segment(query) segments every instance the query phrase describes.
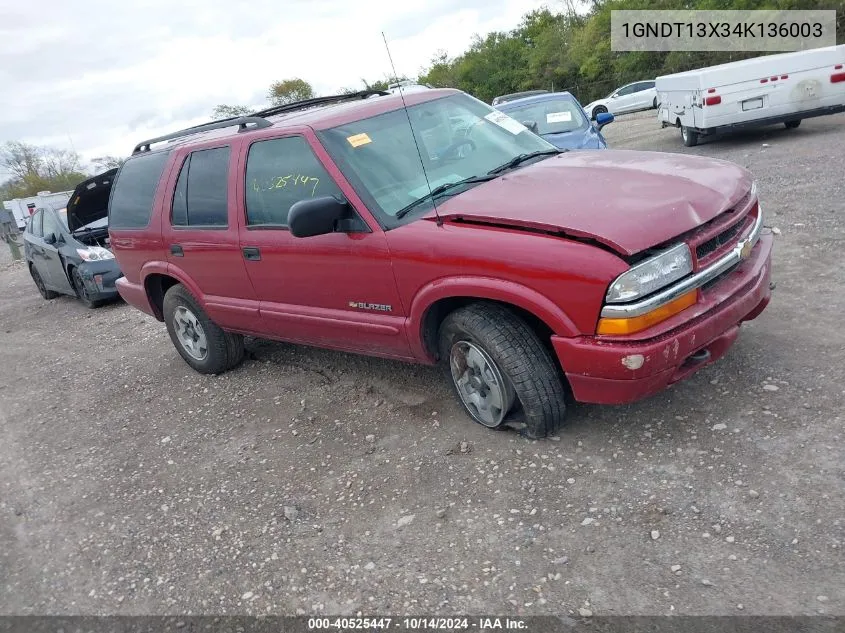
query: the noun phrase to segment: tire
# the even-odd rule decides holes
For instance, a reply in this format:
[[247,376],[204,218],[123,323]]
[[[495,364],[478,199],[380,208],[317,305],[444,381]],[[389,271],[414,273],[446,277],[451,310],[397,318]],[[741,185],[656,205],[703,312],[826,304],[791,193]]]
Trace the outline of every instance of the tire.
[[57,297],[58,293],[47,289],[39,273],[34,265],[30,265],[30,273],[33,280],[42,297],[46,300],[51,300]]
[[608,112],[607,108],[604,106],[600,105],[595,107],[594,107],[591,114],[591,118],[594,122],[595,121],[598,114]]
[[[490,428],[504,426],[517,426],[521,434],[532,439],[541,439],[554,433],[563,423],[566,408],[564,387],[555,361],[536,335],[524,321],[505,307],[493,303],[479,302],[460,309],[448,315],[440,327],[439,356],[447,377],[468,414],[477,422]],[[484,401],[485,386],[489,394],[497,392],[507,394],[499,399],[503,406],[480,407],[467,401],[475,397]],[[521,418],[516,425],[510,415],[521,409]],[[477,372],[479,359],[487,365],[481,372]],[[504,380],[502,387],[497,389],[495,382],[499,376]]]
[[659,108],[658,107],[658,103],[657,98],[656,96],[653,100],[653,104],[652,108],[655,109]]
[[79,272],[78,268],[71,268],[71,278],[73,287],[80,302],[88,308],[90,309],[94,309],[100,306],[102,302],[91,300],[90,297]]
[[163,303],[164,319],[173,345],[188,365],[198,372],[205,374],[219,374],[237,366],[244,358],[243,336],[237,334],[226,332],[210,319],[198,302],[182,284],[176,284],[166,291]]
[[794,129],[800,126],[801,120],[792,120],[794,121],[789,121],[785,122],[785,125],[786,129]]
[[681,125],[681,135],[684,145],[688,147],[693,147],[697,145],[698,141],[698,133],[690,129],[685,126]]

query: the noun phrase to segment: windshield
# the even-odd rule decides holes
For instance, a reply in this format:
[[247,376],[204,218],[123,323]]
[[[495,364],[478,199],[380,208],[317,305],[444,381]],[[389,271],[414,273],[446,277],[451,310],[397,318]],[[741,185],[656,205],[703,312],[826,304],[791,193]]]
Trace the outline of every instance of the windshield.
[[565,98],[560,98],[552,100],[547,100],[503,108],[509,116],[523,123],[533,122],[537,124],[537,133],[541,135],[550,134],[557,134],[587,129],[588,122],[580,107],[573,99]]
[[[521,155],[539,151],[553,151],[554,147],[508,116],[465,94],[457,94],[408,107],[407,113],[401,109],[319,132],[320,139],[364,201],[379,215],[386,225],[395,226],[398,211],[429,197],[429,189],[470,178],[486,176],[489,172]],[[411,217],[417,216],[432,206],[430,202],[415,207]],[[461,193],[476,182],[450,190],[452,195]],[[419,151],[410,132],[409,116],[413,124]]]

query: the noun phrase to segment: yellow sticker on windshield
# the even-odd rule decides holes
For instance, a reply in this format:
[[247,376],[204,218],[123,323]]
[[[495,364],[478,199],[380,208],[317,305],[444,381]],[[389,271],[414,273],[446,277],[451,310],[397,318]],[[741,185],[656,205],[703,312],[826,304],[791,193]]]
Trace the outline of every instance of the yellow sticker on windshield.
[[372,142],[369,136],[365,133],[362,133],[348,137],[347,136],[347,140],[352,147],[358,147]]

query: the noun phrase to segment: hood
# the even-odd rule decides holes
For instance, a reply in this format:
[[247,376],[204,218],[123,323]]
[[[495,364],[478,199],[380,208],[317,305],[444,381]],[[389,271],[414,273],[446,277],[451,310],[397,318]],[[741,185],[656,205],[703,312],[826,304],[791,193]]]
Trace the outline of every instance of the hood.
[[477,186],[448,200],[437,208],[443,220],[460,220],[558,232],[599,242],[627,257],[668,241],[707,222],[728,209],[750,191],[753,181],[748,171],[737,165],[716,159],[678,154],[610,149],[593,152],[567,152],[507,173],[497,179]]
[[551,144],[560,149],[603,149],[607,147],[599,135],[590,125],[586,129],[554,134],[543,134],[542,137]]
[[113,179],[117,171],[117,167],[80,183],[75,189],[67,205],[67,218],[69,231],[73,232],[91,223],[104,218],[108,216],[108,202]]

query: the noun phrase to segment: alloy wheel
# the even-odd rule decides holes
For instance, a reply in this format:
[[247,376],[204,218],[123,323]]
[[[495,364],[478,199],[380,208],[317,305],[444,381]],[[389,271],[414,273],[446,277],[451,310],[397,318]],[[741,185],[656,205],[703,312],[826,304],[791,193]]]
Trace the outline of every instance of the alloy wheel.
[[514,390],[490,356],[480,347],[469,341],[458,341],[452,346],[450,354],[450,364],[451,374],[460,398],[473,417],[484,426],[492,428],[501,425],[514,402]]

